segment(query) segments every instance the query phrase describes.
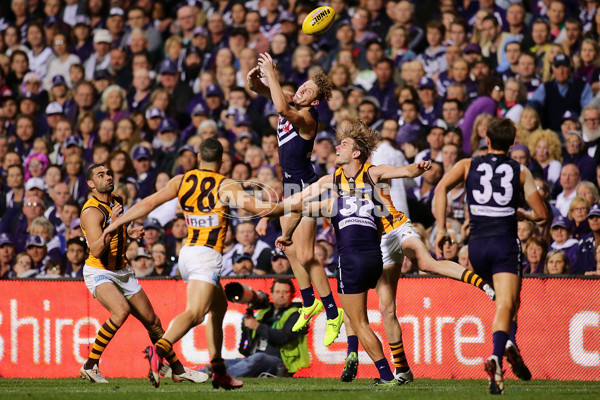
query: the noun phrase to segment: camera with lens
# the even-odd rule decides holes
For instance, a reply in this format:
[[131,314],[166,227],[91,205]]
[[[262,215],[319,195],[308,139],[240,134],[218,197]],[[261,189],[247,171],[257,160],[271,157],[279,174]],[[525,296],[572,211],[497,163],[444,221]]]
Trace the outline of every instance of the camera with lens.
[[[261,291],[256,291],[248,285],[235,282],[226,284],[224,289],[227,298],[230,302],[244,304],[247,306],[246,311],[246,315],[252,316],[254,310],[263,309],[271,307],[268,294]],[[252,339],[252,330],[244,326],[243,320],[241,326],[242,335],[238,351],[245,356],[250,356],[250,350],[249,346]]]

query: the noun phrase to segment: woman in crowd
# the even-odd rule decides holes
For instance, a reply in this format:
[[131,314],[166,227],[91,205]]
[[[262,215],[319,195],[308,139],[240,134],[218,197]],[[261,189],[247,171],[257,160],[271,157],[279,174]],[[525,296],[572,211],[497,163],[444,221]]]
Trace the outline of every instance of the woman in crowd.
[[24,170],[22,165],[10,165],[7,169],[6,183],[8,191],[5,197],[5,205],[7,209],[13,207],[22,207],[23,201],[25,195],[24,182],[25,184],[24,175]]
[[141,140],[141,134],[132,119],[128,118],[123,118],[117,123],[115,135],[116,147],[128,152],[132,151],[136,144],[138,144]]
[[53,85],[53,81],[54,77],[60,75],[64,78],[67,77],[66,84],[71,85],[69,74],[70,67],[74,64],[79,64],[81,61],[77,55],[68,53],[68,46],[66,34],[60,33],[55,35],[52,43],[53,47],[54,55],[50,60],[48,66],[48,70],[44,82],[44,86],[49,90]]
[[335,88],[342,92],[346,90],[350,86],[351,82],[350,78],[350,74],[347,67],[341,64],[339,64],[332,67],[329,72],[329,76]]
[[297,86],[301,85],[309,79],[308,71],[313,64],[314,57],[315,53],[310,47],[301,45],[296,48],[293,53],[292,60],[292,69],[288,78],[289,81],[294,82]]
[[94,52],[92,35],[90,35],[91,30],[88,17],[84,15],[78,16],[75,24],[72,30],[72,43],[69,52],[77,56],[80,60],[84,61],[88,59],[92,54]]
[[107,144],[112,148],[115,141],[116,126],[115,122],[109,119],[105,119],[101,121],[98,129],[97,140],[100,143]]
[[560,274],[570,274],[571,264],[569,258],[565,252],[561,250],[553,250],[548,253],[545,261],[544,274],[549,274],[553,275]]
[[149,71],[144,69],[139,69],[133,72],[133,79],[132,84],[133,88],[127,96],[128,110],[135,111],[146,110],[146,109],[150,103],[150,97],[152,85],[152,81],[149,74]]
[[124,182],[125,177],[133,175],[135,172],[132,161],[128,153],[123,150],[118,149],[118,150],[113,151],[109,157],[108,165],[111,170],[113,174],[113,180],[115,183]]
[[387,57],[393,61],[396,68],[401,69],[402,64],[405,62],[414,60],[417,56],[412,50],[408,49],[408,41],[409,33],[406,27],[400,23],[395,23],[389,30],[386,37],[387,48],[386,53]]
[[551,227],[551,232],[552,242],[549,247],[549,250],[561,250],[566,253],[570,260],[571,264],[574,264],[576,259],[579,246],[579,241],[572,237],[573,225],[570,220],[562,216],[558,216],[553,219]]
[[596,204],[600,203],[600,194],[597,187],[590,181],[582,181],[577,185],[576,189],[576,193],[577,197],[581,197],[587,200],[590,206]]
[[151,251],[152,257],[154,264],[154,271],[150,276],[170,277],[172,270],[173,266],[171,262],[171,257],[165,244],[161,242],[156,242],[152,247]]
[[102,94],[100,110],[101,110],[98,114],[98,120],[102,120],[106,118],[111,119],[117,123],[122,119],[128,117],[129,113],[127,109],[126,93],[119,85],[112,85],[107,87]]
[[37,73],[41,76],[46,76],[48,62],[53,53],[52,49],[47,47],[43,29],[41,25],[34,23],[27,25],[26,38],[31,50],[29,54],[30,68],[33,71]]
[[593,78],[595,74],[597,78],[599,63],[599,56],[600,56],[598,44],[596,41],[588,38],[583,40],[579,54],[579,64],[573,75],[575,79],[580,79],[590,84],[594,93],[597,93],[600,88],[598,81],[594,82]]
[[34,263],[32,258],[29,254],[25,253],[21,253],[16,256],[15,263],[13,267],[15,273],[15,277],[24,279],[27,278],[31,278],[37,275],[38,271],[34,267]]
[[570,164],[574,164],[578,167],[582,181],[586,181],[593,182],[596,176],[596,163],[594,159],[588,155],[585,143],[582,136],[581,131],[577,131],[573,130],[568,132],[565,138],[565,150],[563,154],[563,160],[562,165]]
[[77,123],[77,134],[82,138],[83,146],[85,151],[91,154],[91,150],[96,140],[97,136],[97,122],[94,113],[90,112],[84,112],[79,115]]
[[[530,107],[525,107],[522,112],[519,121],[519,127],[523,129],[526,137],[525,138],[527,141],[531,134],[541,128],[541,120],[539,115],[536,110]],[[526,142],[521,144],[527,144]]]
[[528,274],[538,274],[543,272],[545,256],[547,252],[548,244],[544,239],[537,236],[532,236],[527,242],[525,246],[525,259],[523,265],[523,273]]
[[487,129],[488,125],[492,118],[492,115],[486,113],[478,115],[475,120],[470,140],[471,148],[474,152],[478,148],[481,140],[487,137]]
[[28,156],[24,164],[25,168],[25,179],[26,181],[33,177],[43,178],[44,175],[50,163],[46,155],[39,153],[35,152]]
[[517,124],[520,121],[521,115],[524,109],[524,105],[527,101],[527,92],[524,86],[515,78],[508,78],[506,82],[505,82],[504,97],[500,102],[497,113],[498,117],[508,118]]
[[590,203],[583,197],[575,197],[571,202],[569,207],[568,218],[572,221],[574,225],[573,230],[573,238],[579,240],[591,232],[588,224],[587,217],[591,207]]
[[552,185],[559,179],[562,166],[561,144],[557,134],[550,130],[541,130],[534,133],[529,137],[528,144],[529,149],[532,156],[532,169],[536,169],[536,164],[543,169],[543,179],[547,181]]

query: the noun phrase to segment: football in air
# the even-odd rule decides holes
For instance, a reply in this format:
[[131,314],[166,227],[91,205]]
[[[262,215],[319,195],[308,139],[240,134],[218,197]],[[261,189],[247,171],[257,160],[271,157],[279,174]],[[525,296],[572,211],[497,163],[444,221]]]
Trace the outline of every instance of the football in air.
[[315,9],[309,13],[306,17],[303,22],[302,27],[302,31],[308,35],[319,35],[325,32],[329,29],[333,22],[335,18],[335,12],[333,8],[329,6],[324,6]]

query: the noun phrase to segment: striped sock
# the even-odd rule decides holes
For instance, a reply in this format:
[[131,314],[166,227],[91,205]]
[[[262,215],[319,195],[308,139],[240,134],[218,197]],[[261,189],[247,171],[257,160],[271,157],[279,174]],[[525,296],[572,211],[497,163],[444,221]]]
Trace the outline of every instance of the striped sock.
[[109,319],[102,326],[98,332],[94,343],[88,359],[84,366],[85,369],[91,369],[100,362],[99,360],[104,350],[119,328],[120,327]]
[[395,343],[390,343],[390,347],[395,366],[396,372],[406,372],[409,367],[403,346],[403,342],[400,341]]
[[472,271],[465,269],[465,270],[462,275],[461,280],[461,281],[472,285],[482,290],[483,290],[483,287],[486,283],[480,276]]
[[[178,375],[185,373],[185,369],[179,360],[175,353],[173,349],[171,349],[165,358],[168,362],[174,373]],[[162,327],[154,328],[152,330],[148,330],[148,334],[150,338],[152,343],[156,345],[157,342],[161,339],[164,334]]]
[[214,373],[218,375],[223,376],[227,374],[225,363],[225,361],[221,358],[216,358],[210,361],[210,363]]
[[157,355],[162,358],[166,358],[172,351],[172,344],[167,340],[163,338],[160,338],[155,344],[157,348]]

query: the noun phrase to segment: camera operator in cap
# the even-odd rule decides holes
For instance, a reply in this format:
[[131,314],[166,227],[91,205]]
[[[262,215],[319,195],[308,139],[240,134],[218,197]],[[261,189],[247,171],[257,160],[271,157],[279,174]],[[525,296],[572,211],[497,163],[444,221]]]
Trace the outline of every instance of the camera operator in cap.
[[274,280],[271,290],[272,301],[262,308],[256,308],[256,316],[247,313],[243,320],[243,332],[239,350],[246,358],[226,360],[227,369],[232,376],[239,377],[257,377],[262,374],[282,375],[281,367],[283,363],[288,374],[293,375],[297,370],[310,366],[310,361],[306,337],[307,329],[305,328],[298,332],[292,332],[292,328],[299,316],[298,307],[291,302],[294,297],[294,285],[290,279],[279,278]]

